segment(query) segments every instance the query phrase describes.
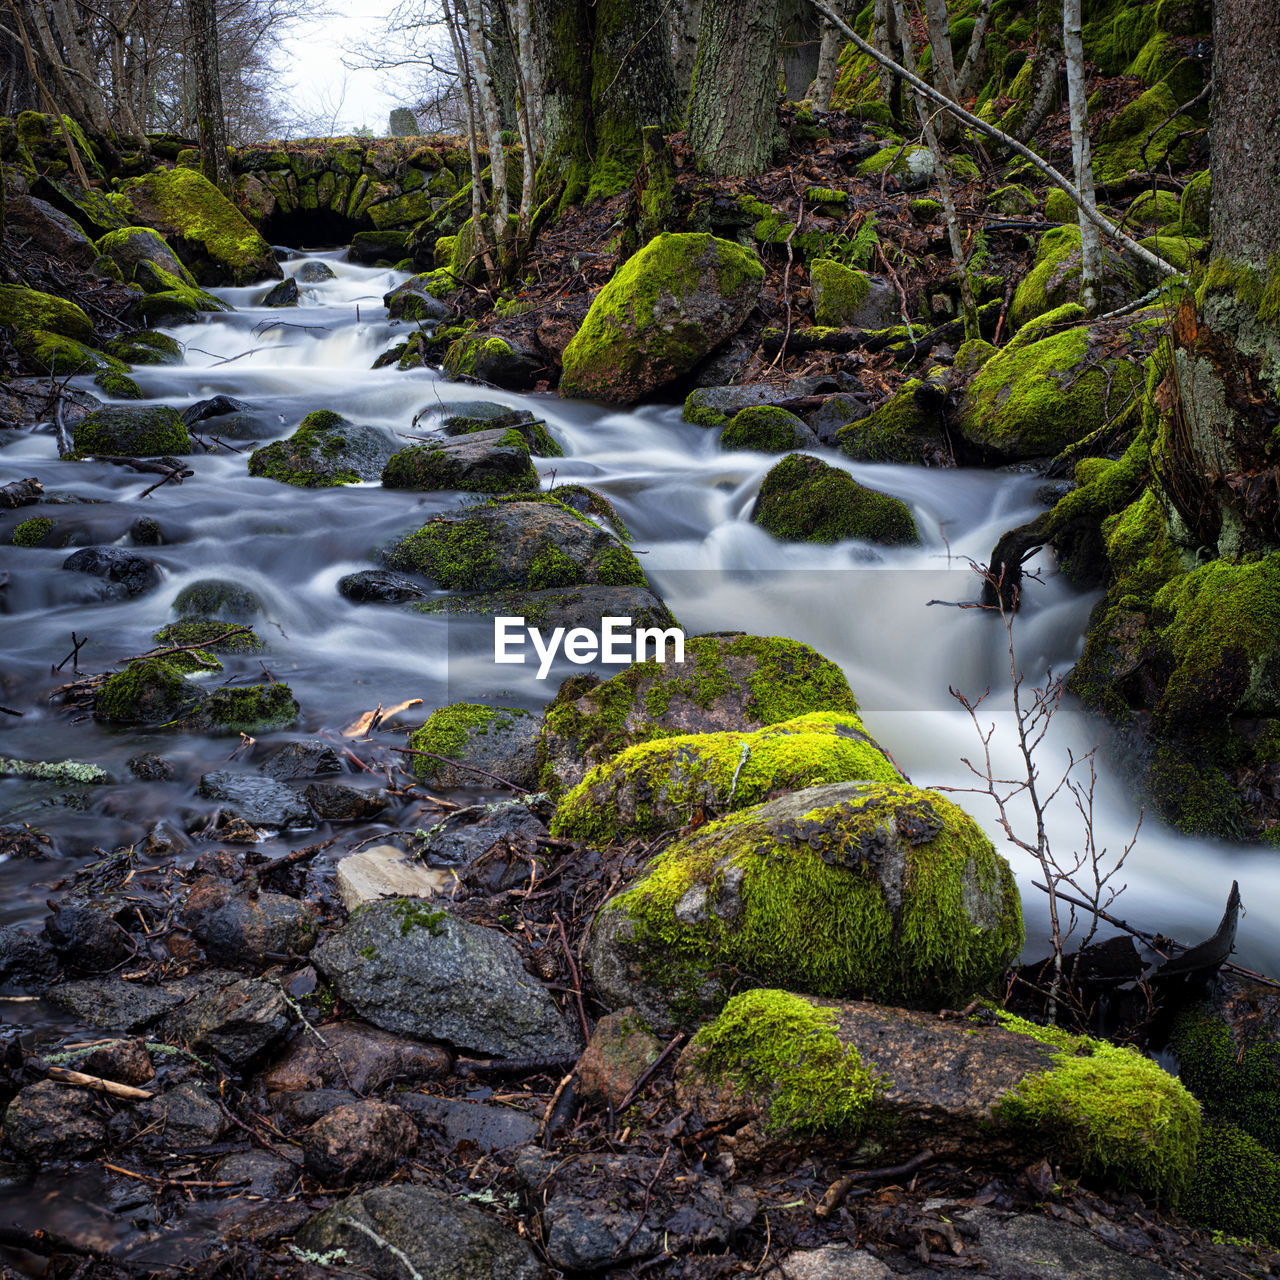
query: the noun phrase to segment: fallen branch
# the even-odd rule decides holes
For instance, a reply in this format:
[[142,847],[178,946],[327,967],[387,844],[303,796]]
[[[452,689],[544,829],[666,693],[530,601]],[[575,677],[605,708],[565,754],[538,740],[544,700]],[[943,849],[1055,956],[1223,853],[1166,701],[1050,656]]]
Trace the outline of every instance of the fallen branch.
[[895,1166],[866,1170],[859,1170],[843,1176],[831,1185],[814,1211],[816,1218],[827,1218],[838,1209],[856,1182],[904,1177],[915,1172],[935,1158],[935,1153],[930,1150],[925,1150],[903,1163]]
[[57,1082],[86,1088],[120,1098],[130,1100],[151,1100],[155,1095],[149,1091],[66,1068],[46,1065],[43,1069],[48,1078]]

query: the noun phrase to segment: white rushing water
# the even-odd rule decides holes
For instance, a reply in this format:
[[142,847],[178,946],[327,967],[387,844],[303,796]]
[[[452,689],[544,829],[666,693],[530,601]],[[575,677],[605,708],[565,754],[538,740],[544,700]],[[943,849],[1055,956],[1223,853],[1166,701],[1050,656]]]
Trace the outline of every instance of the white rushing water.
[[[1003,627],[998,618],[941,604],[973,601],[977,583],[966,557],[983,563],[1000,533],[1037,513],[1034,478],[981,470],[940,471],[855,463],[824,450],[823,459],[912,505],[923,543],[912,549],[781,544],[748,523],[755,492],[774,457],[719,451],[717,433],[681,422],[678,405],[626,411],[448,383],[435,371],[371,370],[373,359],[409,327],[388,322],[380,297],[404,276],[351,265],[337,251],[318,254],[338,278],[303,288],[302,306],[284,311],[255,308],[266,286],[221,292],[238,310],[170,331],[187,349],[185,365],[134,371],[147,397],[179,408],[221,393],[268,412],[277,437],[289,433],[306,412],[324,407],[395,433],[412,435],[418,415],[443,401],[496,400],[535,411],[562,444],[566,457],[540,462],[545,484],[579,480],[606,494],[630,528],[641,563],[687,631],[736,630],[801,639],[841,665],[858,697],[869,729],[919,786],[972,786],[962,758],[981,751],[973,727],[947,686],[975,697],[992,687],[980,719],[995,726],[992,749],[998,776],[1019,776]],[[148,648],[180,587],[198,578],[225,575],[252,587],[268,601],[272,623],[258,628],[273,648],[265,660],[294,689],[307,731],[341,726],[371,707],[421,696],[432,707],[448,699],[447,625],[439,618],[345,602],[334,588],[342,574],[373,566],[375,548],[466,497],[386,491],[374,484],[312,492],[246,476],[244,453],[194,457],[195,477],[134,502],[150,481],[118,466],[59,462],[51,429],[0,440],[3,480],[37,474],[46,487],[106,503],[95,507],[40,508],[38,513],[91,521],[97,541],[127,544],[128,523],[144,509],[168,531],[168,543],[146,551],[167,573],[160,590],[125,603],[90,602],[78,576],[57,572],[67,550],[6,550],[11,579],[0,624],[5,700],[51,689],[67,677],[49,671],[71,649],[71,633],[88,637],[79,666],[93,672]],[[1120,880],[1130,886],[1113,910],[1137,925],[1195,941],[1215,928],[1232,877],[1239,880],[1247,914],[1238,934],[1241,962],[1280,971],[1280,943],[1264,925],[1264,909],[1280,889],[1280,857],[1267,846],[1225,846],[1183,837],[1148,817]],[[0,754],[99,760],[124,777],[123,760],[145,746],[178,760],[189,799],[200,771],[219,767],[230,749],[225,741],[113,732],[84,720],[74,723],[56,706],[0,725]],[[33,810],[25,784],[0,783],[0,811],[66,835],[76,852],[138,837],[174,800],[165,793],[107,788],[86,814]],[[1029,682],[1069,668],[1079,650],[1094,597],[1075,593],[1043,560],[1044,583],[1032,585],[1015,630],[1019,662]],[[1100,757],[1095,816],[1097,843],[1117,853],[1132,835],[1139,809],[1106,749]],[[1067,701],[1057,715],[1038,759],[1046,780],[1104,738],[1105,726]],[[1032,954],[1043,946],[1043,896],[1030,886],[1039,869],[1002,838],[989,800],[969,794],[955,797],[984,824],[1013,864],[1024,892]],[[1053,843],[1065,858],[1080,845],[1081,825],[1068,796],[1048,812]],[[12,888],[3,918],[29,918],[31,869],[0,868],[0,885]],[[555,686],[513,679],[511,689],[491,692],[532,706],[551,698]],[[1014,808],[1022,832],[1032,830],[1026,807]]]

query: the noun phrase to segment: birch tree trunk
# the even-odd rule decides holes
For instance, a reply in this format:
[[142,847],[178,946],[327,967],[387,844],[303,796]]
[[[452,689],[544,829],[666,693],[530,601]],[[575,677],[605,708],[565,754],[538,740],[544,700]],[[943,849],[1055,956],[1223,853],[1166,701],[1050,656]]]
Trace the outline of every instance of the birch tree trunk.
[[481,172],[479,145],[479,121],[474,88],[463,30],[463,16],[460,10],[462,0],[445,1],[444,12],[468,115],[468,138],[471,173],[471,195],[472,225],[477,252],[481,259],[487,276],[493,278],[494,265],[484,218],[484,193]]
[[924,0],[934,74],[934,84],[953,101],[959,101],[953,55],[951,44],[949,20],[946,7],[946,0]]
[[[1065,54],[1075,183],[1082,196],[1094,203],[1094,185],[1088,124],[1082,25],[1082,0],[1063,0],[1063,42]],[[1090,319],[1098,314],[1101,306],[1101,284],[1103,261],[1101,240],[1097,226],[1081,211],[1079,218],[1082,247],[1081,304]]]
[[512,0],[510,11],[516,68],[517,97],[515,106],[522,147],[522,187],[516,232],[517,252],[523,256],[528,246],[535,194],[537,158],[533,126],[533,115],[530,99],[535,81],[532,50],[533,40],[529,0]]
[[227,140],[219,64],[216,0],[187,0],[185,7],[195,81],[196,108],[202,172],[207,179],[229,196],[231,189],[231,177],[227,151]]
[[[813,84],[811,95],[815,106],[821,110],[829,110],[837,76],[839,57],[845,42],[837,27],[825,18],[822,23],[822,37],[817,70]],[[833,0],[833,7],[843,18],[844,6],[840,0]]]
[[[896,59],[898,42],[896,17],[890,0],[874,0],[872,42],[877,50],[889,59]],[[901,81],[891,70],[882,64],[878,64],[877,70],[882,100],[888,105],[895,120],[901,117]]]
[[967,95],[972,89],[982,68],[985,34],[991,16],[992,0],[981,0],[965,58],[956,76],[957,90],[960,95]]
[[[507,186],[506,161],[501,135],[502,131],[497,97],[489,67],[484,26],[483,0],[467,0],[468,47],[477,113],[483,121],[489,146],[492,193],[493,242],[499,246],[505,243],[508,233],[509,200]],[[480,181],[478,170],[473,170],[473,184]]]
[[1057,102],[1059,69],[1062,46],[1061,0],[1038,0],[1037,47],[1032,66],[1030,95],[1026,112],[1019,126],[1012,131],[1017,139],[1025,143],[1034,136]]

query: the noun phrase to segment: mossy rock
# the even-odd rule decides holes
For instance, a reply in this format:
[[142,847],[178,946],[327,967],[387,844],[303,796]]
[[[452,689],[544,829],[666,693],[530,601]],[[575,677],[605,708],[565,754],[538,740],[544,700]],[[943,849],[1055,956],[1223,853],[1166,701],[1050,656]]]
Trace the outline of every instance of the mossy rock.
[[382,472],[381,480],[385,488],[424,490],[453,490],[488,493],[509,493],[538,490],[539,477],[531,462],[527,442],[517,429],[488,430],[430,443],[414,445],[392,454]]
[[768,406],[756,406],[740,410],[723,430],[719,443],[723,450],[750,450],[767,453],[780,453],[817,446],[817,436],[804,420],[784,409]]
[[211,618],[244,624],[266,613],[264,601],[253,591],[229,580],[212,578],[190,583],[180,591],[173,602],[173,609],[181,619],[207,620]]
[[818,259],[809,266],[814,305],[814,317],[816,325],[833,327],[850,326],[859,328],[879,326],[879,307],[868,307],[872,292],[870,277],[865,273],[829,259]]
[[1166,159],[1176,164],[1185,159],[1187,145],[1184,134],[1197,126],[1190,117],[1178,113],[1179,103],[1168,84],[1162,81],[1147,90],[1103,126],[1093,153],[1095,177],[1099,183],[1118,182],[1134,171],[1144,173],[1161,165]]
[[526,349],[501,336],[489,333],[466,334],[450,342],[444,356],[443,367],[445,374],[452,379],[472,378],[504,388],[519,389],[531,387],[545,366]]
[[876,154],[863,161],[857,169],[858,176],[868,178],[881,178],[887,169],[892,177],[896,178],[904,190],[911,191],[923,189],[933,182],[935,174],[933,158],[926,147],[899,144],[891,142]]
[[997,980],[1023,943],[1021,904],[1011,870],[975,822],[949,799],[902,783],[846,782],[808,788],[705,825],[655,858],[629,888],[602,907],[588,940],[587,957],[596,984],[614,1008],[631,1003],[656,1027],[684,1023],[719,1009],[734,987],[786,985],[789,990],[827,996],[854,996],[895,1003],[933,1005],[963,997]]
[[56,539],[56,522],[50,517],[32,517],[22,522],[14,528],[10,539],[11,545],[28,548],[65,545]]
[[866,416],[844,425],[835,432],[835,445],[849,457],[858,461],[914,464],[948,462],[950,458],[942,416],[945,397],[936,387],[922,379],[914,378],[904,383],[889,399]]
[[970,382],[954,422],[964,440],[990,455],[1008,460],[1050,456],[1128,413],[1141,390],[1143,375],[1140,365],[1108,353],[1087,327],[1072,327],[1037,339],[1037,334],[1051,327],[1059,314],[1067,322],[1079,316],[1079,307],[1046,314],[1043,327],[1026,333],[985,362]]
[[1124,215],[1125,225],[1130,228],[1136,225],[1154,228],[1164,227],[1178,222],[1180,218],[1180,199],[1175,193],[1161,189],[1141,193],[1131,201]]
[[197,712],[187,718],[188,726],[209,732],[231,734],[257,734],[289,728],[297,722],[301,710],[288,685],[280,683],[225,687],[210,690],[204,697]]
[[1045,199],[1045,216],[1048,221],[1072,224],[1078,222],[1078,207],[1068,194],[1064,191],[1055,187],[1049,191]]
[[154,725],[173,722],[198,707],[203,691],[187,680],[176,666],[161,658],[137,659],[123,670],[111,676],[94,692],[94,718],[111,723]]
[[[178,647],[197,644],[209,652],[227,654],[253,654],[266,651],[266,646],[251,627],[234,635],[227,636],[236,624],[215,618],[187,617],[180,621],[167,624],[154,634],[153,641],[158,647]],[[173,662],[182,655],[167,656],[166,661]]]
[[128,368],[124,363],[94,348],[58,334],[41,331],[27,331],[17,335],[15,343],[27,368],[39,373],[59,377],[81,375],[124,374]]
[[132,366],[175,365],[181,364],[184,358],[184,351],[181,345],[169,335],[150,330],[145,330],[123,335],[107,344],[105,349],[113,358]]
[[656,739],[629,747],[591,771],[559,801],[551,826],[552,833],[603,846],[636,838],[652,838],[694,823],[707,815],[744,809],[780,792],[844,781],[900,782],[902,777],[870,736],[854,712],[815,712],[752,732],[703,733]]
[[563,352],[562,395],[596,399],[628,404],[654,391],[690,370],[709,352],[741,327],[756,301],[765,271],[754,251],[704,233],[662,233],[633,255],[598,294],[578,331]]
[[396,451],[393,442],[380,428],[350,423],[340,415],[328,410],[318,410],[306,415],[293,435],[253,451],[249,459],[248,474],[302,487],[331,487],[379,479],[385,466]]
[[[388,318],[419,322],[435,323],[443,320],[453,314],[453,309],[434,294],[432,286],[437,285],[436,273],[423,273],[412,277],[384,295],[383,302],[388,310]],[[456,292],[458,286],[454,285],[449,292]]]
[[[1139,241],[1141,246],[1163,259],[1179,270],[1185,272],[1191,271],[1197,262],[1204,259],[1207,249],[1207,241],[1201,238],[1188,236],[1178,233],[1170,234],[1166,232],[1147,237]],[[1161,277],[1153,269],[1149,269],[1148,276],[1154,285]]]
[[142,177],[128,180],[121,184],[122,200],[136,216],[135,221],[156,228],[199,281],[206,284],[249,285],[265,279],[281,279],[283,274],[271,248],[239,210],[196,169],[157,169]]
[[1210,231],[1210,217],[1211,183],[1209,170],[1203,170],[1192,177],[1188,182],[1183,192],[1180,204],[1180,221],[1183,232],[1190,236],[1207,236]]
[[532,413],[526,410],[512,409],[490,402],[465,405],[466,413],[452,413],[441,422],[440,428],[446,436],[455,437],[496,430],[514,430],[524,439],[529,452],[538,457],[563,457],[563,450],[543,422],[537,421]]
[[537,784],[537,748],[541,719],[527,710],[467,703],[454,703],[435,711],[409,738],[410,749],[431,754],[411,757],[413,770],[420,779],[446,789],[460,787],[485,791],[494,788],[494,776],[531,791]]
[[856,538],[885,546],[917,544],[919,537],[910,509],[901,500],[861,485],[846,472],[807,455],[795,453],[781,460],[765,477],[750,520],[782,540],[827,543]]
[[857,702],[841,669],[806,644],[787,638],[730,633],[687,638],[683,664],[639,661],[605,682],[588,675],[566,680],[546,712],[540,748],[539,786],[556,796],[581,781],[588,770],[635,744],[681,735],[735,731],[748,733],[814,712],[858,714]]
[[1280,1156],[1237,1125],[1215,1118],[1207,1118],[1203,1125],[1189,1186],[1180,1208],[1186,1218],[1197,1225],[1244,1240],[1280,1247]]
[[125,227],[107,232],[95,243],[98,251],[117,265],[125,282],[135,282],[138,267],[144,262],[149,263],[189,286],[195,286],[196,282],[159,232],[149,227]]
[[0,284],[0,324],[21,332],[44,332],[59,335],[81,343],[89,343],[93,337],[93,326],[87,315],[79,306],[62,298],[20,285]]
[[103,454],[139,457],[153,457],[165,455],[187,455],[193,452],[192,441],[179,413],[174,409],[162,406],[106,406],[89,413],[74,426],[72,436],[74,451],[81,456]]
[[143,400],[145,397],[137,382],[125,374],[113,371],[109,371],[95,376],[95,384],[106,393],[108,397],[118,400]]
[[382,556],[389,569],[421,573],[449,591],[546,590],[592,584],[611,586],[646,586],[646,579],[638,561],[619,541],[586,517],[553,501],[529,501],[518,495],[510,500],[501,500],[434,517],[414,533],[387,548]]
[[993,190],[984,198],[984,207],[990,211],[1012,217],[1021,217],[1035,209],[1038,203],[1034,194],[1024,185],[1017,183],[1010,183]]
[[[1066,225],[1046,231],[1039,242],[1034,266],[1016,289],[1009,313],[1010,321],[1016,328],[1069,302],[1078,302],[1082,267],[1081,233],[1078,225]],[[1118,256],[1104,248],[1101,288],[1102,301],[1109,306],[1122,304],[1140,291],[1135,273]]]
[[[413,611],[436,615],[460,615],[474,618],[521,617],[529,627],[539,627],[545,636],[559,626],[567,632],[580,627],[599,634],[606,618],[630,617],[634,629],[654,629],[665,632],[678,627],[677,620],[661,599],[648,587],[633,585],[618,586],[587,584],[573,587],[532,590],[516,589],[439,597],[412,605]],[[531,647],[525,647],[527,661],[536,667],[538,659]]]
[[397,261],[405,255],[409,240],[407,231],[389,229],[359,231],[352,236],[347,256],[349,261],[372,266],[381,261]]

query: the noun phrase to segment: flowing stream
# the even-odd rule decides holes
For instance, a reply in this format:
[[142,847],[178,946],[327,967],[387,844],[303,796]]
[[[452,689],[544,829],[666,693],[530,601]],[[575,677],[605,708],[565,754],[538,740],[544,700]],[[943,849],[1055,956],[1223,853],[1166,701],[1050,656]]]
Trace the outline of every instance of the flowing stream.
[[[536,412],[562,444],[566,457],[539,463],[545,482],[581,481],[605,493],[629,526],[646,572],[688,632],[738,630],[804,640],[844,667],[870,729],[918,785],[967,787],[974,782],[961,757],[981,758],[981,742],[947,686],[975,697],[992,687],[979,718],[996,726],[991,746],[997,775],[1018,777],[1006,638],[999,618],[952,606],[975,598],[976,580],[965,558],[985,561],[998,534],[1039,511],[1035,477],[982,470],[939,471],[825,459],[912,505],[923,538],[920,548],[885,550],[848,542],[833,547],[779,544],[748,522],[754,495],[773,457],[719,451],[715,432],[681,422],[678,405],[624,411],[448,383],[438,372],[369,368],[403,327],[387,321],[380,297],[404,276],[348,264],[338,249],[291,259],[287,274],[318,258],[337,278],[303,288],[302,306],[284,311],[254,308],[267,286],[221,292],[238,309],[171,332],[188,350],[184,365],[134,371],[147,398],[179,408],[220,393],[265,411],[282,437],[311,409],[330,408],[355,421],[413,435],[416,416],[442,402],[495,399]],[[47,490],[94,504],[24,508],[4,528],[37,513],[84,526],[87,543],[130,545],[128,526],[143,513],[160,522],[167,542],[140,550],[162,565],[162,587],[133,601],[102,601],[95,580],[60,570],[68,549],[6,549],[9,579],[0,616],[0,703],[25,709],[23,718],[0,716],[0,755],[101,763],[120,782],[90,789],[86,809],[49,803],[58,789],[17,779],[0,780],[0,816],[48,830],[61,854],[77,858],[141,839],[160,818],[180,824],[211,804],[195,795],[200,774],[223,767],[237,740],[107,729],[46,699],[72,673],[51,671],[82,638],[78,667],[87,674],[148,649],[183,585],[210,576],[233,578],[264,596],[271,621],[258,624],[271,674],[289,683],[303,710],[298,732],[338,729],[374,707],[422,697],[425,711],[476,689],[449,675],[447,623],[437,617],[343,600],[335,589],[340,576],[373,565],[377,546],[468,500],[463,494],[390,492],[375,484],[309,491],[245,475],[247,451],[192,457],[193,478],[137,497],[155,479],[112,464],[59,462],[54,428],[0,437],[0,482],[37,475]],[[1261,910],[1280,891],[1280,856],[1265,846],[1223,846],[1179,836],[1149,817],[1120,878],[1129,888],[1113,909],[1132,923],[1195,942],[1215,928],[1232,878],[1239,879],[1246,909],[1237,944],[1241,963],[1280,972],[1280,941]],[[1018,658],[1030,681],[1071,666],[1096,597],[1074,592],[1048,562],[1015,629]],[[0,924],[43,919],[48,884],[66,864],[13,859],[0,867]],[[1132,834],[1139,810],[1104,742],[1095,800],[1096,842],[1117,853]],[[1045,911],[1033,861],[1005,842],[988,799],[958,795],[1015,865],[1028,913],[1028,957],[1044,953]],[[1104,736],[1102,723],[1080,713],[1067,701],[1054,719],[1038,763],[1046,780]],[[556,691],[526,667],[509,667],[508,688],[487,690],[498,701],[538,707]],[[159,751],[178,765],[172,783],[140,783],[130,777],[125,760],[143,750]],[[1080,819],[1065,795],[1048,812],[1055,846],[1066,856],[1081,843]],[[243,682],[259,671],[256,658],[228,658],[226,675]],[[1014,806],[1021,833],[1034,831],[1026,806]]]

